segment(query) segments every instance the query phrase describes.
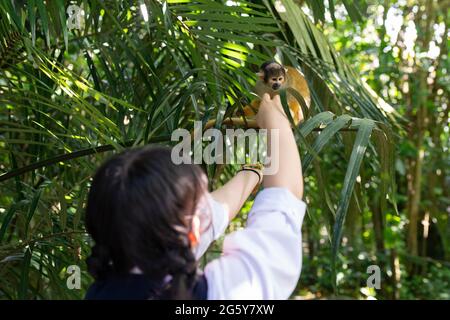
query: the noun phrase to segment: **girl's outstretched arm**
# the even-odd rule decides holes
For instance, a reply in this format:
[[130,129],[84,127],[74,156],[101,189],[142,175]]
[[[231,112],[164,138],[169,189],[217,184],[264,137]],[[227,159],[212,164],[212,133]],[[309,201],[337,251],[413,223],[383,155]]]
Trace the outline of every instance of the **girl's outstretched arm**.
[[217,201],[223,204],[228,215],[229,222],[237,215],[237,214],[251,193],[258,183],[259,179],[258,175],[251,171],[240,171],[231,179],[225,184],[221,187],[211,193],[212,197]]
[[[302,247],[301,228],[306,209],[306,205],[301,199],[303,195],[303,178],[301,168],[300,157],[290,124],[282,108],[279,97],[272,99],[267,95],[263,97],[257,117],[258,127],[267,129],[269,134],[269,155],[277,170],[264,177],[264,189],[258,193],[248,217],[246,228],[232,233],[225,237],[223,247],[223,255],[219,258],[212,261],[204,268],[208,284],[208,299],[287,299],[295,288],[301,271],[302,261]],[[271,130],[279,131],[276,139],[271,140]]]

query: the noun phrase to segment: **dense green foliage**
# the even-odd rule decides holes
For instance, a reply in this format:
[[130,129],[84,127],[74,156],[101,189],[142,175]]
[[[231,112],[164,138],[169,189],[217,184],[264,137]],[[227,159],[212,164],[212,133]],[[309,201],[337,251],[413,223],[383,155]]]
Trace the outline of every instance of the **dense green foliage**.
[[[233,114],[250,101],[258,67],[264,61],[275,58],[301,69],[309,82],[313,103],[307,119],[295,129],[305,176],[305,199],[309,206],[303,229],[304,270],[292,298],[332,297],[448,299],[450,278],[449,220],[448,79],[448,30],[449,2],[433,0],[365,1],[336,0],[226,1],[201,0],[83,1],[0,1],[0,299],[81,299],[92,278],[86,273],[85,259],[89,255],[90,243],[83,224],[84,207],[91,177],[97,166],[111,154],[127,147],[156,143],[171,144],[170,135],[176,128],[192,129],[194,120],[217,119],[216,128],[222,128],[223,119]],[[227,181],[236,170],[231,164],[222,169],[212,165],[206,168],[214,188]],[[69,290],[66,285],[67,267],[78,264],[82,271],[82,290]],[[68,30],[67,8],[71,4],[82,6],[84,14],[80,28]],[[380,291],[366,286],[368,265],[380,265],[382,275]],[[229,232],[244,226],[251,199],[229,227]],[[400,33],[394,38],[390,23],[392,14],[400,14]],[[219,240],[202,259],[204,263],[219,255]],[[407,35],[417,29],[412,41]]]

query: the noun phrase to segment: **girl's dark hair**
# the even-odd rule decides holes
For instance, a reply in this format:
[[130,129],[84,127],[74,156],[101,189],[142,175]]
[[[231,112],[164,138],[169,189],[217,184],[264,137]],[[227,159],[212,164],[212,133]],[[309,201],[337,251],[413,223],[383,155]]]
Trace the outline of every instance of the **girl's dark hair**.
[[128,274],[133,267],[138,267],[142,272],[153,280],[162,283],[165,277],[169,275],[173,278],[158,298],[185,299],[190,298],[190,292],[197,276],[197,264],[191,246],[188,235],[191,230],[192,218],[198,201],[207,188],[202,169],[198,166],[185,164],[175,165],[171,159],[171,149],[167,147],[146,147],[126,151],[111,158],[99,168],[94,177],[90,191],[86,211],[86,227],[95,242],[91,255],[87,261],[89,271],[96,280],[104,278],[109,274]]

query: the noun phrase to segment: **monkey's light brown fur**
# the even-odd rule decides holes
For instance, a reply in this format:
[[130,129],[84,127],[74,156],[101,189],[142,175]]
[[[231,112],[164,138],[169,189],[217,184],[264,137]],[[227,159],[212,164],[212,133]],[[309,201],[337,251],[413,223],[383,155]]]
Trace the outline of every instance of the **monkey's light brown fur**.
[[[310,97],[310,92],[308,87],[307,82],[300,72],[296,69],[290,66],[286,66],[286,83],[281,87],[287,88],[291,88],[297,91],[303,98],[307,107],[309,108],[311,100]],[[294,121],[296,125],[304,119],[304,118],[301,106],[297,99],[291,94],[287,93],[288,104]],[[244,109],[244,113],[246,117],[250,118],[255,116],[259,108],[260,99],[256,99],[251,102],[250,106],[246,106]],[[261,98],[264,93],[269,93],[273,99],[273,96],[279,94],[278,91],[271,90],[268,92],[263,86],[259,86],[257,82],[255,89],[255,91]]]
[[[296,69],[290,66],[285,66],[286,73],[285,82],[280,88],[291,88],[297,91],[303,98],[307,107],[309,108],[311,102],[310,93],[307,82],[301,73]],[[258,128],[256,121],[254,118],[258,111],[261,100],[259,99],[254,99],[250,104],[243,109],[246,120],[237,117],[227,118],[223,120],[223,124],[235,127],[238,126],[245,126],[248,128]],[[296,125],[304,119],[304,117],[301,106],[297,99],[287,91],[287,98],[292,117]],[[274,94],[275,95],[279,94],[279,90],[273,90],[264,85],[261,79],[259,79],[254,89],[255,93],[261,98],[264,93],[269,93],[273,99]],[[216,120],[211,120],[206,123],[204,130],[213,127],[215,124]]]

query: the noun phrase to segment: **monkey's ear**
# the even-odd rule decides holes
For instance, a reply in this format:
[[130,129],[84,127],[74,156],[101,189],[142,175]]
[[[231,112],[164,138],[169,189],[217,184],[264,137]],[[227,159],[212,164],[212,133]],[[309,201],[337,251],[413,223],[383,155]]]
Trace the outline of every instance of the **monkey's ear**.
[[264,77],[264,72],[262,71],[260,71],[255,74],[261,79],[265,78]]
[[287,73],[288,72],[288,68],[284,68],[285,72]]

